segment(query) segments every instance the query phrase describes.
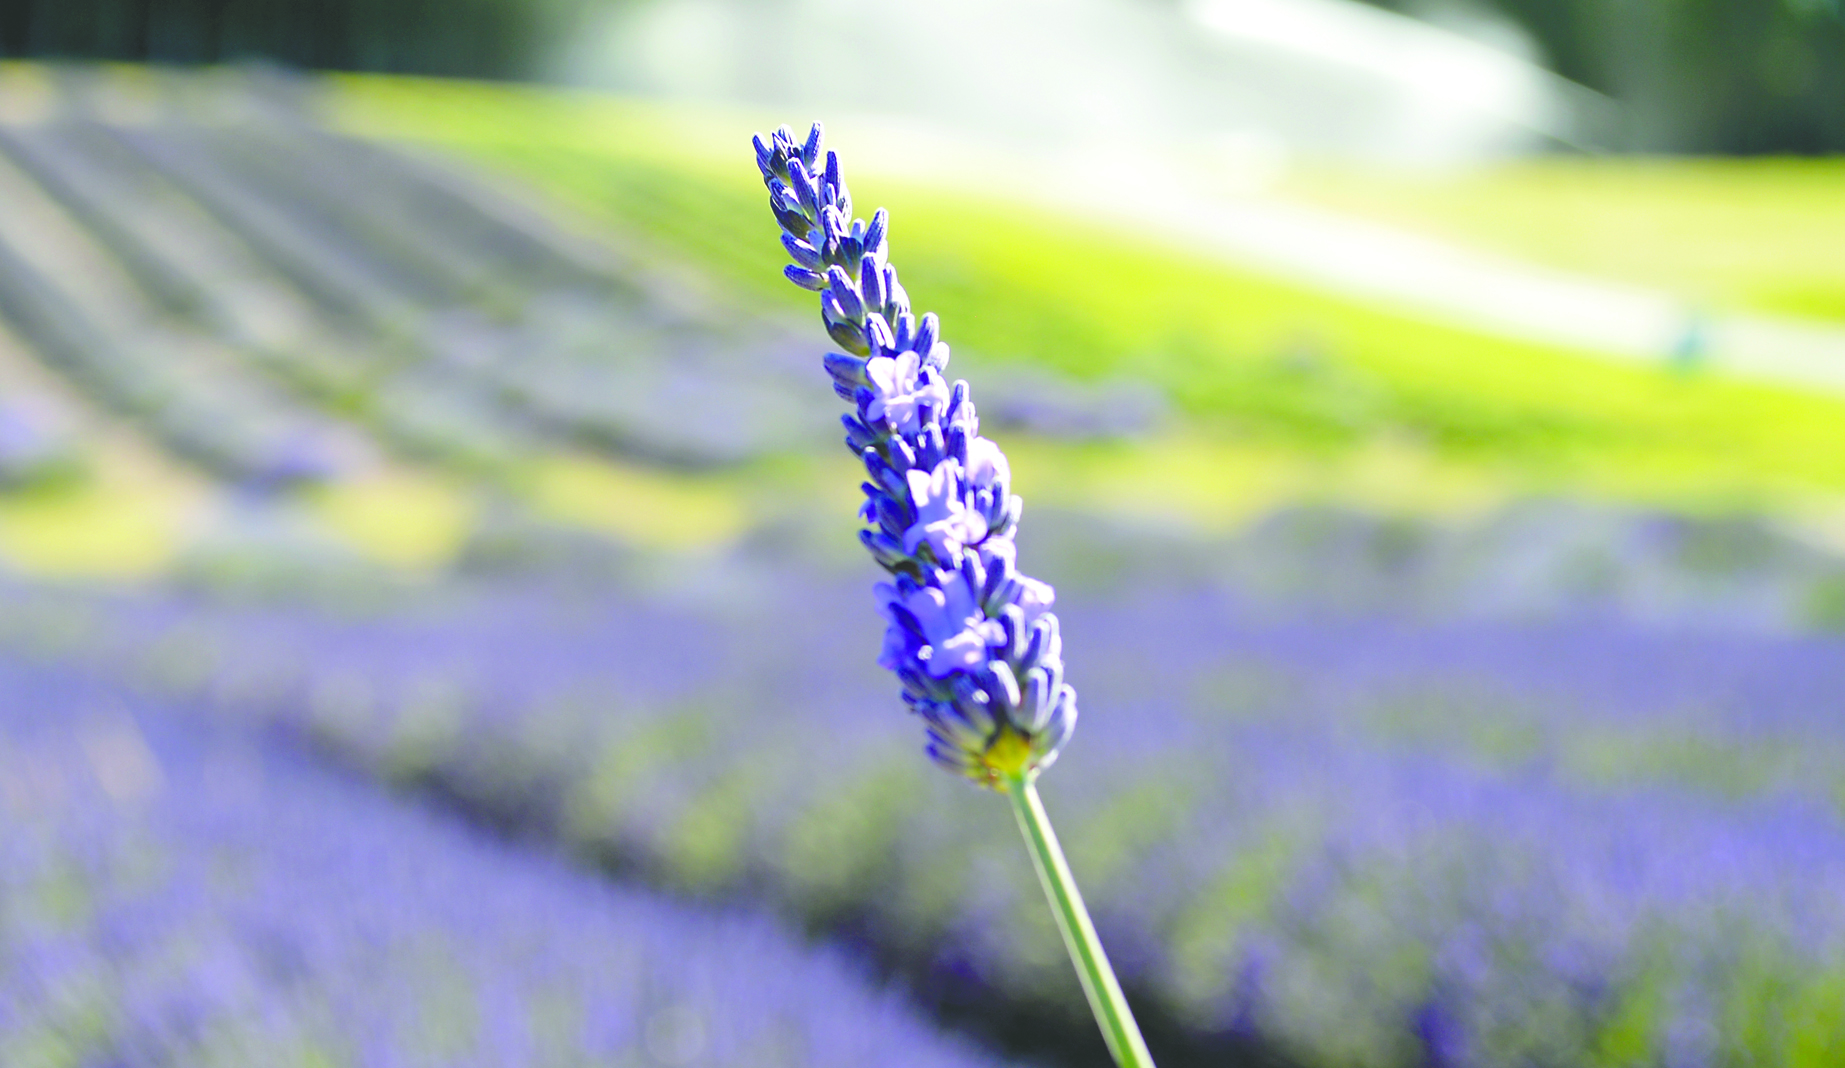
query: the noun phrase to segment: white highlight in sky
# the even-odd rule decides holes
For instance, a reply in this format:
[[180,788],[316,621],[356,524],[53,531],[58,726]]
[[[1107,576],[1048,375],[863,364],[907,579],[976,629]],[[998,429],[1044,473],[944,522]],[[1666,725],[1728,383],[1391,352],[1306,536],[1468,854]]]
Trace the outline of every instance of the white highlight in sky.
[[[800,114],[879,116],[1017,146],[1022,152],[1127,155],[1147,150],[1229,158],[1256,144],[1292,152],[1437,164],[1474,160],[1573,135],[1572,115],[1589,94],[1508,51],[1351,0],[1191,0],[1172,4],[1122,0],[647,0],[608,11],[601,27],[587,27],[559,63],[564,80],[661,95],[773,108]],[[1487,24],[1496,36],[1520,39],[1516,26]]]
[[1568,92],[1561,80],[1524,58],[1428,23],[1349,0],[1187,0],[1186,11],[1197,24],[1230,42],[1267,49],[1341,74],[1375,81],[1381,87],[1404,94],[1411,106],[1430,112],[1491,116],[1540,133],[1565,138],[1574,135],[1561,94]]

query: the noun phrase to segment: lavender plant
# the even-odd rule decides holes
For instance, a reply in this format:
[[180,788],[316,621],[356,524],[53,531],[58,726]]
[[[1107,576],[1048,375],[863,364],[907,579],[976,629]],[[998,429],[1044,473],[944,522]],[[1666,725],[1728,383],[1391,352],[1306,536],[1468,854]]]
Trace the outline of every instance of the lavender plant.
[[791,282],[820,294],[821,316],[830,337],[846,351],[823,359],[838,395],[856,408],[843,418],[847,445],[866,464],[863,545],[892,578],[874,588],[887,625],[879,664],[899,676],[904,702],[926,722],[928,755],[940,765],[1008,795],[1063,938],[1112,1057],[1124,1068],[1153,1064],[1035,789],[1035,777],[1054,762],[1078,718],[1075,691],[1065,681],[1053,588],[1018,571],[1014,539],[1023,501],[1011,492],[1009,464],[999,446],[982,436],[967,381],[946,382],[949,350],[933,312],[917,317],[888,257],[889,213],[880,208],[868,222],[855,218],[835,152],[822,153],[823,127],[816,123],[801,143],[786,126],[752,144],[791,263],[783,271]]
[[192,703],[163,703],[83,673],[0,658],[0,947],[0,1065],[294,1065],[485,1068],[602,1064],[906,1065],[916,1068],[1000,1068],[996,1060],[937,1030],[898,997],[869,988],[864,971],[836,950],[800,944],[761,913],[694,907],[602,881],[540,851],[521,847],[328,770],[276,739],[209,719]]

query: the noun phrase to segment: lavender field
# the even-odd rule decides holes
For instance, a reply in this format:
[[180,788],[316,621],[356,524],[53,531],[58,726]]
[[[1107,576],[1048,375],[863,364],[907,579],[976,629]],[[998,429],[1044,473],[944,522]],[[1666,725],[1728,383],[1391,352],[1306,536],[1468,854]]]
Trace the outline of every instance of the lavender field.
[[[1710,1063],[1820,1063],[1836,1048],[1845,833],[1839,822],[1841,732],[1824,710],[1842,680],[1839,640],[1656,632],[1605,622],[1414,624],[1386,618],[1274,618],[1218,594],[1174,590],[1089,598],[1069,610],[1071,660],[1085,664],[1086,740],[1045,788],[1125,979],[1152,1018],[1171,1021],[1174,1051],[1221,1057],[1259,1040],[1307,1063]],[[767,636],[734,615],[613,596],[468,589],[356,616],[291,607],[19,598],[13,641],[62,632],[93,670],[199,706],[208,721],[275,732],[325,759],[566,849],[619,877],[703,900],[768,902],[802,926],[849,936],[951,1018],[992,996],[1079,1030],[1082,1007],[1028,872],[991,800],[919,763],[916,726],[865,712],[886,700],[877,674],[835,652],[863,648],[856,586],[820,576],[761,576],[763,607],[799,595],[817,622]]]
[[[878,656],[880,625],[851,523],[854,481],[813,336],[682,256],[459,157],[337,133],[316,111],[314,84],[263,71],[163,72],[12,66],[0,81],[0,747],[0,1064],[30,1066],[1104,1065],[1106,1056],[1003,802],[935,769]],[[1465,521],[1303,497],[1228,531],[1200,531],[1120,507],[1026,509],[1020,556],[1057,587],[1069,675],[1083,697],[1081,726],[1041,789],[1159,1063],[1388,1068],[1830,1066],[1845,1058],[1845,566],[1813,523],[1768,509],[1678,510],[1587,493],[1528,493]],[[1210,422],[1143,380],[1095,382],[1019,369],[983,406],[1003,443],[1071,464],[1137,435],[1153,453]]]
[[298,752],[210,722],[198,707],[149,699],[68,671],[10,661],[1,667],[8,834],[0,924],[7,950],[0,1046],[9,1065],[203,1064],[534,1065],[602,1063],[911,1064],[972,1065],[997,1063],[939,1035],[898,999],[869,990],[862,965],[804,944],[759,915],[683,905],[607,886],[537,851],[506,843],[454,819],[304,761]]

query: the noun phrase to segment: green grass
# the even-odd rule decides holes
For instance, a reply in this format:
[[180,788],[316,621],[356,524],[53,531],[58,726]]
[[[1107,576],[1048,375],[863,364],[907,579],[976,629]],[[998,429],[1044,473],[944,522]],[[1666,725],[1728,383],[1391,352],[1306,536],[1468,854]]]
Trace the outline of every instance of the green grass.
[[140,487],[86,482],[53,490],[0,494],[0,565],[36,575],[58,578],[140,579],[157,573],[170,564],[181,546],[191,500],[167,486]]
[[1696,304],[1722,309],[1744,308],[1845,322],[1845,167],[1845,159],[1604,159],[1561,157],[1508,163],[1480,170],[1445,174],[1384,174],[1312,167],[1287,178],[1282,191],[1295,198],[1549,265],[1666,289]]
[[448,565],[458,555],[472,526],[476,508],[467,487],[445,478],[405,471],[382,477],[331,483],[308,490],[304,495],[310,513],[350,548],[374,562],[412,570],[429,570]]
[[[974,370],[1005,361],[1033,361],[1084,379],[1133,374],[1163,386],[1185,417],[1183,431],[1144,444],[1042,448],[1047,484],[1063,479],[1072,496],[1092,488],[1083,472],[1103,471],[1115,485],[1165,479],[1176,465],[1205,508],[1234,512],[1213,473],[1236,485],[1283,483],[1293,495],[1363,496],[1382,455],[1396,489],[1414,498],[1423,483],[1481,485],[1491,494],[1562,493],[1724,509],[1837,499],[1845,484],[1845,401],[1788,390],[1613,363],[1563,349],[1496,338],[1266,277],[1128,232],[1023,205],[943,192],[876,172],[849,170],[861,214],[880,204],[892,209],[894,259],[917,306],[942,313],[947,335]],[[345,128],[365,135],[422,142],[470,156],[536,185],[733,285],[746,302],[808,315],[811,298],[780,280],[781,253],[746,141],[765,120],[620,99],[524,88],[372,77],[343,77],[329,96],[329,111]]]

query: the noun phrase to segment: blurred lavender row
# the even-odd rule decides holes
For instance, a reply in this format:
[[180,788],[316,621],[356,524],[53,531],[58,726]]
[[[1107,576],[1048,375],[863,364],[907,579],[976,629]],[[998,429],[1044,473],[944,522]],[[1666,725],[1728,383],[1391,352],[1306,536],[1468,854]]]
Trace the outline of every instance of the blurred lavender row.
[[[1251,1043],[1314,1063],[1499,1065],[1615,1062],[1813,1064],[1840,1032],[1837,962],[1845,951],[1845,727],[1826,711],[1845,684],[1845,642],[1596,621],[1417,623],[1385,616],[1277,616],[1215,593],[1156,586],[1134,595],[1069,595],[1069,641],[1092,704],[1088,736],[1046,793],[1125,982],[1176,1051],[1208,1059]],[[865,656],[858,583],[780,569],[757,576],[755,606],[702,607],[636,595],[446,586],[382,612],[315,613],[298,606],[237,608],[172,598],[94,599],[15,592],[7,601],[8,643],[62,647],[102,671],[204,701],[232,720],[282,724],[354,768],[423,787],[479,815],[552,837],[621,871],[698,896],[770,898],[801,919],[855,933],[937,1004],[1082,1008],[1026,867],[1000,832],[1005,814],[977,792],[923,773]],[[803,603],[775,629],[754,625],[765,604]]]
[[0,123],[0,188],[19,209],[0,221],[0,309],[24,342],[114,413],[135,419],[167,448],[232,481],[285,482],[352,475],[380,462],[374,437],[397,453],[489,471],[544,447],[570,443],[676,464],[713,465],[825,437],[822,409],[804,402],[797,375],[808,353],[763,323],[695,307],[613,242],[566,233],[544,213],[474,176],[327,132],[311,114],[310,86],[260,72],[125,76],[76,67],[38,69],[46,80],[35,113]]
[[893,996],[873,992],[863,968],[834,951],[800,945],[762,915],[689,906],[609,886],[538,851],[497,841],[448,817],[380,796],[375,787],[306,765],[298,754],[71,672],[0,659],[0,800],[7,829],[0,854],[0,1061],[12,1066],[123,1065],[525,1066],[595,1064],[804,1066],[885,1064],[965,1068],[997,1062],[942,1036]]
[[[33,93],[10,84],[11,107],[0,115],[0,193],[19,208],[0,219],[0,312],[26,344],[112,414],[134,419],[167,449],[230,481],[267,485],[365,474],[390,453],[489,474],[546,449],[569,445],[676,465],[707,466],[830,441],[831,412],[811,397],[811,344],[711,292],[685,293],[684,282],[609,233],[575,233],[543,206],[461,167],[331,133],[314,113],[314,84],[259,69],[135,74],[76,66],[19,68],[14,80],[43,80]],[[1062,402],[1017,405],[1014,423],[1078,437],[1137,433],[1157,415],[1160,400],[1140,388],[1132,405],[1070,385]]]

